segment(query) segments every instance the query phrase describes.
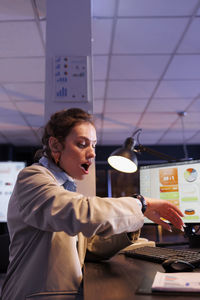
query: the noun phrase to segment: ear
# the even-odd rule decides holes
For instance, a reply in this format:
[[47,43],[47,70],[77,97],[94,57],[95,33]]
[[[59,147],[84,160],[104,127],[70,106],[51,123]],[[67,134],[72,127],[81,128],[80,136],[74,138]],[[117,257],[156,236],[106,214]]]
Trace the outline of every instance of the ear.
[[62,146],[61,144],[57,139],[57,138],[51,136],[49,139],[49,147],[52,152],[60,152],[62,150]]

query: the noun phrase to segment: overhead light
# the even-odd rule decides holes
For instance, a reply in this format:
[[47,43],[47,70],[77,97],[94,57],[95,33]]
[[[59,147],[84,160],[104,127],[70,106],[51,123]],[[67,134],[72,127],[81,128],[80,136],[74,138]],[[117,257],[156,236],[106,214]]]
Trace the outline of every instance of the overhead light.
[[[136,153],[144,152],[148,152],[148,153],[167,161],[176,161],[176,159],[172,157],[152,149],[144,146],[139,143],[139,136],[142,130],[143,129],[137,129],[132,135],[132,136],[127,138],[124,143],[123,147],[117,149],[113,152],[111,154],[108,159],[108,163],[114,168],[119,171],[127,173],[132,173],[137,171],[138,166],[138,162],[137,158]],[[134,138],[136,135],[136,141]]]

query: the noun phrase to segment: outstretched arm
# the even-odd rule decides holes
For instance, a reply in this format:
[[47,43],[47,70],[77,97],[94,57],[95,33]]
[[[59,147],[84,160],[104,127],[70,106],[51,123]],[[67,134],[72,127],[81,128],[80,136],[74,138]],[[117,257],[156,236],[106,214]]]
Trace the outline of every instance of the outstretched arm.
[[156,223],[163,226],[167,230],[171,231],[171,229],[170,224],[169,224],[163,220],[162,219],[162,218],[169,221],[172,224],[178,229],[182,230],[183,232],[183,228],[184,224],[182,219],[183,215],[181,211],[174,205],[168,201],[164,200],[156,199],[145,197],[145,198],[147,205],[146,211],[145,211],[144,215],[151,220]]

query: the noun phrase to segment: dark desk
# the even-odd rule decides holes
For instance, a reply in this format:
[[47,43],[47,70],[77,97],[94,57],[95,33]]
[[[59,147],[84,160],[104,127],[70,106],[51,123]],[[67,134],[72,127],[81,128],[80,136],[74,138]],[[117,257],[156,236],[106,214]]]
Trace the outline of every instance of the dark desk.
[[[110,260],[98,263],[86,263],[84,273],[84,300],[140,300],[144,299],[146,300],[161,299],[166,300],[166,295],[146,295],[136,294],[136,290],[141,284],[145,276],[147,280],[150,284],[153,280],[157,271],[165,272],[161,265],[137,259],[128,258],[123,255],[117,255]],[[194,295],[188,295],[186,299],[190,300],[194,300]],[[183,296],[180,296],[172,296],[178,299],[183,299]],[[195,270],[199,273],[200,269]]]

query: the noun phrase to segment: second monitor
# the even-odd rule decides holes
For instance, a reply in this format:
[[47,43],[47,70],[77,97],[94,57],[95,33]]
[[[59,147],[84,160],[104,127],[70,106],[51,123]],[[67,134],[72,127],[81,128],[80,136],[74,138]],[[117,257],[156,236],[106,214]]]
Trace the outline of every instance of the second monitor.
[[[187,224],[200,224],[200,160],[190,160],[192,161],[187,161],[168,163],[151,165],[145,166],[141,166],[139,171],[140,179],[140,193],[145,196],[149,197],[162,199],[167,200],[175,204],[181,210],[184,215],[183,221]],[[145,219],[145,223],[153,223],[149,220]]]

